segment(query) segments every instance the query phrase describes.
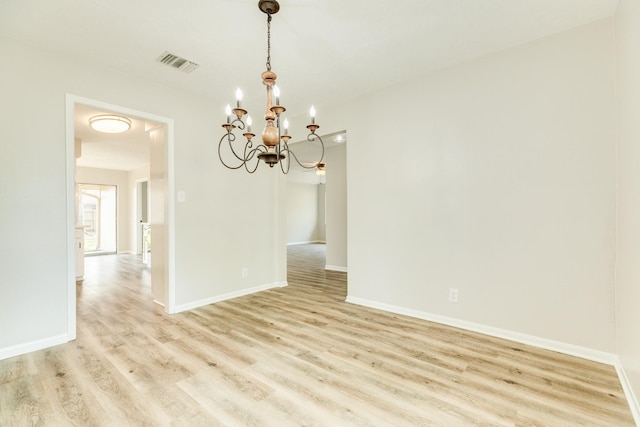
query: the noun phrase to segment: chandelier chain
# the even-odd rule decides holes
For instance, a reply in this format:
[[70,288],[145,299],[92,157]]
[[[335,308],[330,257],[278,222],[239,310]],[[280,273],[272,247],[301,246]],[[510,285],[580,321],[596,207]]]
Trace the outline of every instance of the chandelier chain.
[[267,56],[266,67],[268,71],[271,71],[271,57],[270,53],[271,49],[271,45],[270,41],[271,37],[271,23],[272,17],[271,13],[268,13],[267,24]]

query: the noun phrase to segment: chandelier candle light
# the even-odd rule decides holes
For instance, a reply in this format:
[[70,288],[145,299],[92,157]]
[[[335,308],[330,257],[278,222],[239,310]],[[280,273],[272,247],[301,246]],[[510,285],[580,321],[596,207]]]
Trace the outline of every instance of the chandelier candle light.
[[[265,119],[266,123],[262,133],[262,144],[254,145],[252,140],[255,136],[251,129],[252,120],[247,111],[241,107],[242,91],[238,88],[236,92],[236,107],[232,109],[230,105],[226,105],[226,122],[222,126],[226,132],[219,141],[218,152],[220,160],[224,166],[230,169],[238,169],[244,166],[249,173],[255,172],[261,159],[271,167],[279,163],[284,174],[289,172],[291,156],[302,167],[306,169],[315,169],[318,164],[322,163],[324,156],[324,144],[320,136],[315,133],[319,126],[315,122],[315,110],[313,105],[310,110],[311,123],[305,127],[310,131],[307,137],[307,141],[314,142],[318,141],[321,148],[320,159],[309,166],[300,162],[287,143],[292,139],[288,132],[289,121],[284,117],[281,130],[281,118],[286,108],[280,104],[280,90],[276,84],[276,74],[271,70],[270,43],[272,15],[278,12],[280,7],[276,0],[260,0],[258,4],[259,9],[267,15],[267,70],[260,75],[267,91]],[[246,142],[236,142],[235,128],[241,130]],[[222,150],[231,152],[230,157],[232,164],[228,164],[223,158]],[[275,106],[273,101],[275,96]]]

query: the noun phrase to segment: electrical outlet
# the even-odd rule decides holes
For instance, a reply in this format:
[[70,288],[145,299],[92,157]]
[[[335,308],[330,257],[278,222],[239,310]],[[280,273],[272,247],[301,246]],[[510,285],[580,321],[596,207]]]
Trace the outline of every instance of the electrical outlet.
[[449,301],[452,302],[457,303],[458,301],[458,289],[454,288],[449,288]]
[[243,269],[242,267],[241,276],[243,278],[247,278],[248,276],[248,268],[244,267]]

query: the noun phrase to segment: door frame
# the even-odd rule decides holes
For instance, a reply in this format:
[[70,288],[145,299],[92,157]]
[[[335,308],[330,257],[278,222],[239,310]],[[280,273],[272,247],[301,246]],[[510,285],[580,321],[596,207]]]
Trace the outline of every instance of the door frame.
[[175,210],[174,187],[174,123],[173,119],[67,93],[65,97],[66,129],[66,168],[67,198],[67,244],[68,310],[68,340],[76,339],[77,318],[76,305],[76,283],[75,224],[76,220],[75,179],[76,160],[75,155],[75,104],[82,104],[156,122],[166,126],[166,164],[165,207],[166,221],[164,225],[167,237],[166,248],[166,262],[163,267],[166,300],[164,310],[168,313],[173,313],[175,305]]

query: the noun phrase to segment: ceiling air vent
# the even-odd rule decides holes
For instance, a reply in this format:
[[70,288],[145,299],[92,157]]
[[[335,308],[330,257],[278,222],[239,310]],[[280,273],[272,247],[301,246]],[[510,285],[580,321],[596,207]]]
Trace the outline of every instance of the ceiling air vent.
[[174,54],[166,51],[156,59],[156,61],[167,65],[173,68],[177,69],[186,73],[190,73],[201,65]]

